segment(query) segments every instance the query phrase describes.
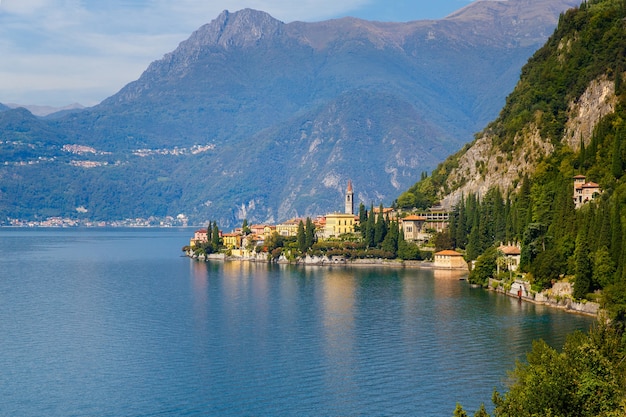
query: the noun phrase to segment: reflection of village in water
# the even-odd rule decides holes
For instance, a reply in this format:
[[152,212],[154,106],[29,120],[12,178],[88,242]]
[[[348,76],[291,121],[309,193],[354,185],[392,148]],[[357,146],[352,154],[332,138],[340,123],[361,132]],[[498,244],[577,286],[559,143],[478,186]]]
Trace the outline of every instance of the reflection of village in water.
[[[448,226],[450,213],[441,207],[432,207],[428,210],[407,212],[393,207],[386,208],[381,206],[370,208],[377,220],[380,216],[397,224],[405,240],[419,245],[421,250],[429,253],[434,262],[429,266],[437,268],[468,270],[462,253],[452,250],[442,251],[432,254],[433,248],[430,242],[434,234],[444,231]],[[259,250],[274,236],[289,238],[296,238],[299,230],[309,219],[293,218],[279,224],[256,224],[239,227],[228,233],[218,230],[220,240],[226,248],[229,259],[264,261],[268,259],[266,254]],[[345,193],[344,212],[331,213],[311,219],[315,232],[316,241],[353,239],[360,234],[361,213],[355,214],[353,185],[349,180]],[[194,248],[208,242],[211,231],[204,229],[198,229],[190,240],[188,254],[193,254]],[[319,264],[324,262],[307,256],[302,263]],[[225,258],[223,253],[212,258]]]

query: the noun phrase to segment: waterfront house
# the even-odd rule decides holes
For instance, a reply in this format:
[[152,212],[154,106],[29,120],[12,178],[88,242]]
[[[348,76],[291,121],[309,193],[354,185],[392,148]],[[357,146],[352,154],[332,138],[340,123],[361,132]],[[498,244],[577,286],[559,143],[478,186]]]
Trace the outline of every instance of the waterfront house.
[[208,242],[208,233],[207,229],[199,229],[194,232],[194,236],[193,237],[190,241],[190,247],[193,247],[199,244]]
[[232,249],[235,248],[240,248],[241,246],[242,239],[242,235],[238,233],[226,233],[222,235],[222,237],[224,246]]
[[[510,245],[502,245],[498,248],[499,254],[499,259],[503,259],[502,263],[506,266],[509,271],[515,271],[518,269],[521,259],[521,247],[518,245]],[[498,268],[500,267],[500,263],[498,263]]]
[[466,269],[468,268],[467,264],[464,259],[462,254],[453,250],[444,250],[434,254],[434,268],[451,269]]

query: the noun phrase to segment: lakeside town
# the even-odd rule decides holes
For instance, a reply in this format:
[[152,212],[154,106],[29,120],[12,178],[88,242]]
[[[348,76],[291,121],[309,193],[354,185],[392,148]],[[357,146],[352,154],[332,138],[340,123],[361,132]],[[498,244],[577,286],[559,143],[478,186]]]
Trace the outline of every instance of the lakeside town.
[[[406,211],[393,207],[372,207],[368,210],[361,204],[357,214],[354,207],[354,190],[349,180],[345,193],[344,211],[331,213],[311,219],[294,218],[276,225],[264,224],[248,225],[246,220],[231,232],[224,232],[211,222],[207,228],[196,230],[183,250],[190,258],[203,261],[220,260],[287,263],[309,265],[331,265],[417,267],[468,273],[483,266],[475,260],[466,262],[465,253],[453,248],[441,248],[437,238],[448,231],[453,213],[439,206],[435,206],[425,210]],[[575,300],[572,296],[572,284],[566,279],[561,282],[554,282],[550,289],[536,289],[519,269],[522,255],[522,248],[519,242],[502,242],[497,246],[493,271],[484,284],[488,289],[527,301],[551,306],[583,314],[596,315],[599,310],[599,303]],[[595,199],[602,191],[597,183],[586,181],[586,176],[578,175],[573,178],[573,202],[576,209]]]
[[[433,207],[427,210],[407,212],[393,207],[371,207],[368,212],[361,203],[359,213],[355,212],[353,182],[348,181],[343,212],[334,212],[312,219],[294,218],[279,224],[258,224],[248,225],[246,219],[241,226],[228,233],[213,227],[196,230],[187,247],[183,248],[189,257],[200,259],[222,259],[260,261],[274,261],[279,263],[330,264],[342,263],[363,264],[382,263],[383,259],[415,265],[419,264],[437,268],[467,271],[468,266],[460,252],[453,250],[436,251],[432,237],[448,228],[450,212],[440,207]],[[367,245],[367,220],[371,223],[370,232],[375,235],[372,226],[379,224],[383,231],[377,240],[380,245]],[[410,246],[409,256],[398,252],[401,245]],[[309,244],[297,244],[300,239],[306,239],[307,231],[311,237]],[[391,236],[389,245],[384,245],[386,236]],[[313,241],[318,244],[314,249]],[[509,261],[510,266],[516,261]]]

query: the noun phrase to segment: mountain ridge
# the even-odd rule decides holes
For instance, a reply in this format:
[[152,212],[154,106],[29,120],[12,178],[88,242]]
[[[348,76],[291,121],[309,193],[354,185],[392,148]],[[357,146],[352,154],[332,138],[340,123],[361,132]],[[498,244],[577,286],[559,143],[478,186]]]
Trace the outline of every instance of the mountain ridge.
[[[348,18],[315,23],[283,23],[262,12],[247,9],[236,13],[225,12],[200,28],[174,50],[155,62],[138,78],[98,105],[48,122],[45,127],[70,145],[94,149],[95,153],[79,155],[80,161],[57,149],[53,153],[64,174],[62,179],[44,169],[50,155],[43,155],[29,176],[18,175],[19,168],[6,168],[2,178],[43,178],[50,190],[72,178],[82,183],[64,187],[65,200],[51,202],[45,211],[75,215],[74,207],[81,207],[80,215],[100,218],[112,216],[147,217],[153,213],[187,214],[197,224],[212,219],[226,225],[240,223],[243,209],[250,221],[283,220],[287,217],[330,211],[342,200],[343,184],[352,177],[364,203],[392,200],[451,151],[457,149],[494,116],[520,67],[535,48],[510,39],[495,47],[481,22],[471,26],[468,33],[483,27],[476,38],[455,34],[460,41],[447,39],[445,33],[463,27],[461,17],[444,25],[439,21],[395,23],[371,22]],[[25,217],[35,215],[39,206],[34,196],[17,201],[8,198],[21,186],[11,180],[4,187],[5,204],[0,199],[0,214]],[[306,157],[310,146],[342,163],[297,164],[293,161]],[[42,139],[5,129],[0,131],[5,141],[17,136],[36,144]],[[206,148],[202,153],[183,156],[174,149]],[[267,160],[280,165],[284,171],[267,175]],[[27,187],[34,194],[45,192],[35,182]],[[368,154],[359,155],[357,150],[371,142]],[[540,2],[562,5],[568,1],[553,0]],[[116,180],[122,176],[130,178],[123,186]],[[427,28],[438,28],[433,36]],[[529,25],[527,33],[538,32]]]

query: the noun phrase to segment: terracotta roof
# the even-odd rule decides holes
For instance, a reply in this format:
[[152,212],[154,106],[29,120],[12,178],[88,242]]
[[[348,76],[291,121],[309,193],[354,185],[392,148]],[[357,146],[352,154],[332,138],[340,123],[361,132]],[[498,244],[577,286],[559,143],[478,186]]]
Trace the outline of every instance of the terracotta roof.
[[436,256],[464,256],[460,253],[452,250],[445,250],[435,253]]
[[414,215],[410,215],[402,219],[404,221],[425,221],[427,220],[426,217]]
[[573,179],[584,179],[587,177],[584,175],[579,175],[581,174],[574,176]]
[[599,184],[592,182],[588,182],[584,184],[583,183],[582,188],[599,188]]
[[351,180],[348,181],[347,192],[353,192],[352,184]]
[[520,255],[521,251],[519,247],[515,246],[500,246],[499,249],[503,254],[508,255]]

